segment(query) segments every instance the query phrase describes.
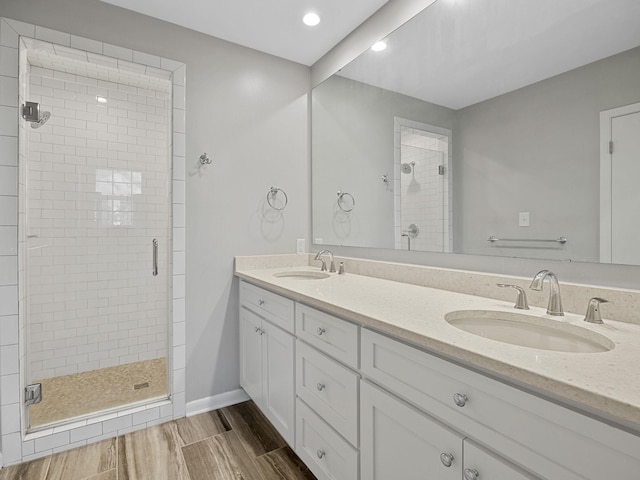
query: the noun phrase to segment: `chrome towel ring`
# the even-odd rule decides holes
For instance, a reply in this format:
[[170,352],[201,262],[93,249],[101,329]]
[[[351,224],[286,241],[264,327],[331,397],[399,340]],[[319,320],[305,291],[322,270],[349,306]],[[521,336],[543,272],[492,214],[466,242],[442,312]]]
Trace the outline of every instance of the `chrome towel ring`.
[[[272,186],[267,193],[267,202],[273,209],[278,210],[284,210],[288,203],[288,199],[287,195],[285,191],[277,187]],[[284,204],[280,207],[276,206],[277,204],[276,198],[279,192],[284,196]]]
[[[340,209],[345,212],[351,212],[355,205],[355,200],[352,194],[345,192],[338,191],[337,194],[338,198],[337,199],[337,204]],[[349,205],[349,197],[350,199],[350,208]]]

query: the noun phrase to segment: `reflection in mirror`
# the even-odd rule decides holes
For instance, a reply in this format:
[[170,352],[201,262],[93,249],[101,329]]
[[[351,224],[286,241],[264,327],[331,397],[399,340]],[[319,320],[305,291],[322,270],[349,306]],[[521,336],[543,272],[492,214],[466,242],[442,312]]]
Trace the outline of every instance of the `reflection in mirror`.
[[[367,51],[312,91],[313,243],[353,246],[580,261],[640,264],[640,193],[634,184],[640,175],[640,4],[637,0],[545,0],[534,2],[523,0],[439,0],[385,39],[389,47],[381,52]],[[358,202],[350,213],[339,210],[334,199],[337,190],[350,192]]]

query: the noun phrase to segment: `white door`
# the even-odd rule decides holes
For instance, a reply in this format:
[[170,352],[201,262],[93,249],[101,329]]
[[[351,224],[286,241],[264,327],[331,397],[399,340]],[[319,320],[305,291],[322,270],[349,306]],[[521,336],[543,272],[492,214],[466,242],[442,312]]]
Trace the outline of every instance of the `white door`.
[[243,307],[240,307],[240,384],[257,405],[261,407],[262,401],[262,319]]
[[640,170],[640,102],[609,110],[600,113],[600,246],[600,263],[608,263],[640,265],[640,251],[637,247],[640,239],[640,196],[637,189],[637,181]]
[[510,463],[479,446],[469,439],[464,439],[464,479],[475,480],[489,479],[494,480],[532,480],[536,478],[524,472]]
[[263,360],[263,404],[261,408],[269,420],[288,443],[294,447],[294,434],[295,430],[294,421],[294,403],[295,399],[294,382],[294,367],[295,363],[294,346],[294,337],[290,334],[263,319],[262,326],[264,332],[262,336]]
[[404,480],[460,480],[462,476],[462,445],[463,437],[375,386],[363,381],[361,385],[361,478],[369,480],[387,480],[391,479]]
[[611,262],[617,264],[625,264],[640,265],[640,195],[638,191],[638,182],[640,178],[640,112],[634,113],[613,118],[611,124],[611,139],[613,143],[611,183],[612,203]]

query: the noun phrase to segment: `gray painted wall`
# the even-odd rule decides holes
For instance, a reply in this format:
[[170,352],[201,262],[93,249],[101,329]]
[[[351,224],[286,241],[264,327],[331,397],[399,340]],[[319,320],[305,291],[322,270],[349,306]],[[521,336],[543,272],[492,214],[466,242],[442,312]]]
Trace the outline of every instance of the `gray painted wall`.
[[[512,256],[573,261],[599,262],[600,111],[640,101],[640,47],[614,56],[457,111],[334,75],[314,89],[312,97],[313,223],[314,239],[322,237],[325,244],[393,248],[393,196],[380,181],[381,174],[393,172],[393,117],[398,116],[453,130],[453,189],[454,251],[469,254]],[[335,190],[342,188],[354,194],[359,202],[349,218],[334,219]],[[492,244],[486,240],[491,235],[506,238],[569,238],[567,244]],[[518,227],[518,212],[530,212],[530,227]]]
[[[457,111],[454,135],[454,250],[471,254],[494,254],[595,262],[599,261],[600,157],[600,112],[640,101],[640,47],[628,51]],[[565,235],[569,240],[563,248],[524,244],[518,249],[492,246],[486,239],[491,234],[508,238],[555,238]],[[530,212],[531,222],[530,227],[518,227],[518,212]]]
[[[613,265],[577,262],[525,259],[476,255],[445,254],[424,252],[412,252],[364,248],[334,247],[334,252],[340,255],[406,263],[491,272],[508,275],[531,276],[540,268],[549,268],[560,275],[561,280],[587,284],[636,289],[640,288],[640,266]],[[312,66],[312,85],[316,86],[356,57],[376,40],[383,37],[400,26],[414,15],[430,4],[432,0],[408,0],[389,2],[355,31]],[[320,246],[314,246],[313,250],[317,250]]]
[[[379,248],[393,248],[395,243],[394,232],[394,200],[393,183],[387,188],[381,178],[384,173],[394,178],[394,116],[452,129],[454,120],[453,110],[338,76],[333,76],[314,89],[312,103],[313,215],[314,238],[323,237],[324,243],[343,245],[363,245]],[[336,193],[338,189],[352,193],[357,202],[352,212],[347,215],[336,209]]]
[[[240,255],[295,252],[295,238],[309,239],[309,179],[307,109],[310,69],[306,67],[182,28],[94,0],[1,0],[0,15],[184,62],[187,66],[186,111],[186,250],[187,403],[238,388],[237,282],[233,278],[233,256]],[[281,216],[273,215],[265,205],[267,191],[272,184],[283,188],[289,196],[289,204]],[[214,162],[200,171],[196,167],[197,158],[206,151]]]

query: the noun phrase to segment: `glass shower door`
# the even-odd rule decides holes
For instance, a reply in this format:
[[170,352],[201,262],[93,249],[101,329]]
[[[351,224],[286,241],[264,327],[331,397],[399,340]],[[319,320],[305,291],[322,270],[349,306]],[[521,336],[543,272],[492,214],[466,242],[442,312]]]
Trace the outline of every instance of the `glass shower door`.
[[47,45],[32,44],[28,51],[28,75],[23,75],[30,101],[39,102],[41,111],[51,112],[48,120],[21,125],[24,167],[21,195],[24,205],[24,304],[27,344],[26,378],[29,385],[41,384],[42,402],[29,406],[29,428],[36,428],[169,395],[167,380],[167,334],[169,318],[169,293],[171,237],[170,149],[171,89],[169,81],[138,73],[88,67],[84,62],[56,61]]

